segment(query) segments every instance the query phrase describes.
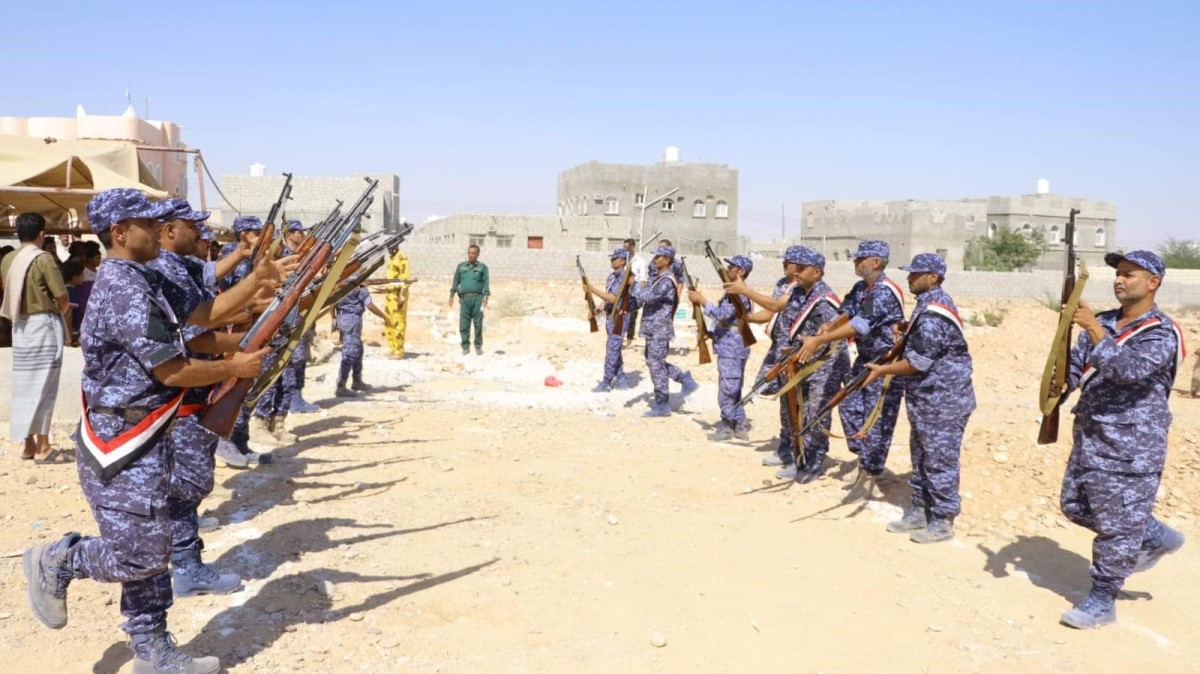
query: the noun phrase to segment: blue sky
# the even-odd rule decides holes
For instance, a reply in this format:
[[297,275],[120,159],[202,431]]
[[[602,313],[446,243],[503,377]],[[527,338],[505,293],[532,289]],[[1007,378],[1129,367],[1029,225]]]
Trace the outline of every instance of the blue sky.
[[402,213],[411,220],[458,211],[553,212],[556,171],[590,159],[632,163],[657,162],[665,145],[679,145],[685,159],[725,162],[740,170],[742,231],[756,237],[778,236],[780,205],[786,205],[788,236],[796,235],[801,202],[808,199],[937,199],[1032,192],[1036,178],[1050,178],[1053,192],[1114,202],[1119,208],[1118,241],[1125,246],[1153,245],[1169,235],[1200,237],[1196,205],[1200,190],[1200,2],[996,2],[648,3],[616,2],[406,3],[402,2],[12,3],[5,8],[6,92],[0,115],[71,115],[78,103],[94,114],[120,114],[129,89],[140,113],[144,97],[152,97],[151,116],[183,124],[185,143],[202,149],[216,175],[246,172],[251,162],[311,176],[385,170],[402,176]]

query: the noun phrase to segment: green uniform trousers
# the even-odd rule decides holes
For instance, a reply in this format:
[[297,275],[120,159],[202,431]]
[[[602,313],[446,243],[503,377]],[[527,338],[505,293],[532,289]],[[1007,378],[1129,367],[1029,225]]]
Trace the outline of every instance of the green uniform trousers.
[[483,295],[475,293],[461,295],[459,299],[460,309],[460,316],[459,327],[462,349],[468,349],[471,343],[471,327],[473,322],[475,332],[474,339],[474,347],[481,350],[483,342],[483,318],[482,305]]

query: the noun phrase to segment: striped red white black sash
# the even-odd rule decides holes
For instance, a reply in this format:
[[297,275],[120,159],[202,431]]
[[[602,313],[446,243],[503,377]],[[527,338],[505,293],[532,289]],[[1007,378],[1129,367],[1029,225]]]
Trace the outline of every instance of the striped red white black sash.
[[[1159,317],[1152,317],[1127,328],[1117,335],[1116,340],[1117,345],[1121,346],[1137,335],[1163,325],[1163,320]],[[1176,338],[1176,358],[1175,371],[1177,372],[1187,354],[1182,331],[1175,322],[1171,321],[1169,325],[1175,334]],[[1084,366],[1079,386],[1080,390],[1094,378],[1098,371],[1089,363]]]
[[817,305],[824,301],[832,305],[835,312],[840,311],[840,300],[837,295],[832,292],[827,292],[813,297],[806,304],[799,315],[792,324],[789,330],[789,339],[794,339],[801,327]]

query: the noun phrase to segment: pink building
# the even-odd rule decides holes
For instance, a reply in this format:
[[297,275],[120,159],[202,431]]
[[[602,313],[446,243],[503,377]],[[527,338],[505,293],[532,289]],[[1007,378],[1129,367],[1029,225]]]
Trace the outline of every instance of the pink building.
[[[24,118],[0,116],[0,135],[22,136],[41,139],[52,138],[59,140],[100,140],[124,142],[145,146],[183,148],[187,147],[180,139],[180,126],[171,122],[141,119],[130,105],[121,116],[106,116],[88,115],[81,104],[73,117],[36,117]],[[187,165],[189,156],[185,153],[139,150],[138,157],[160,188],[174,196],[187,197]]]

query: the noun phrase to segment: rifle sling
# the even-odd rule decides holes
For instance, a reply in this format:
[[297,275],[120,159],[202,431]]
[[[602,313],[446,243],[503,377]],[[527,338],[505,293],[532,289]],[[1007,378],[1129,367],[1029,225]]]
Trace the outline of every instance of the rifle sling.
[[[866,436],[880,418],[886,395],[892,383],[893,375],[885,375],[883,379],[883,386],[881,390],[880,396],[865,420],[863,425],[857,433],[850,437],[857,439],[865,438]],[[844,439],[848,436],[839,435],[829,431],[823,430],[826,436],[838,439]]]
[[776,393],[763,395],[764,399],[775,400],[783,395],[814,374],[835,355],[842,347],[840,342],[829,345],[831,347],[822,355],[798,370]]
[[1060,316],[1040,384],[1039,397],[1040,408],[1045,417],[1053,414],[1063,395],[1051,396],[1050,390],[1053,383],[1061,392],[1064,387],[1069,366],[1071,344],[1068,343],[1073,317],[1080,302],[1089,273],[1085,263],[1080,261],[1076,282],[1066,304],[1061,307]]

